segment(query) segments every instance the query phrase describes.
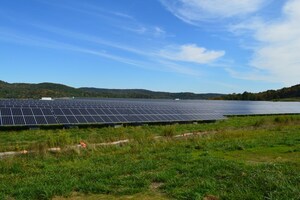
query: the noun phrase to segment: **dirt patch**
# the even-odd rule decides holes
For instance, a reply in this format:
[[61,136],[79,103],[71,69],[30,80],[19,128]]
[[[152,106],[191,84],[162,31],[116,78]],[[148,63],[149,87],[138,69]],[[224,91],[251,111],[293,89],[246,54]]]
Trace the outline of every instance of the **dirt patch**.
[[170,199],[160,194],[154,193],[142,193],[131,195],[117,196],[113,195],[95,194],[82,194],[74,192],[68,197],[55,197],[51,200],[108,200],[106,199],[115,200],[158,200],[167,200]]
[[152,182],[150,185],[150,189],[154,191],[155,190],[157,190],[164,184],[160,182]]
[[219,197],[212,195],[208,195],[204,197],[203,200],[219,200]]
[[210,134],[215,134],[218,132],[214,131],[204,131],[206,132],[201,132],[189,133],[185,133],[178,135],[172,136],[175,138],[189,137],[196,136],[204,136],[209,134],[212,135]]

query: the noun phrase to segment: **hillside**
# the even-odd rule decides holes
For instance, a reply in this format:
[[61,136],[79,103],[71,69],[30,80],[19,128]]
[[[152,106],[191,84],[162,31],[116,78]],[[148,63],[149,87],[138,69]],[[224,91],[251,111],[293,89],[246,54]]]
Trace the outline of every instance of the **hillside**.
[[71,97],[75,96],[86,97],[91,97],[94,95],[93,94],[79,90],[78,89],[59,84],[47,83],[32,84],[18,83],[12,83],[12,84],[1,81],[0,82],[0,98],[31,98],[52,97]]
[[87,92],[91,92],[103,95],[104,97],[125,98],[136,98],[157,99],[177,99],[175,98],[184,99],[208,99],[221,96],[221,94],[212,93],[202,94],[198,94],[185,92],[179,93],[159,92],[149,91],[151,90],[135,89],[115,89],[85,88],[80,88],[80,90]]
[[184,99],[207,99],[221,96],[221,94],[205,94],[183,93],[179,93],[157,92],[147,90],[135,89],[109,89],[87,88],[75,88],[60,84],[50,83],[29,84],[27,83],[9,83],[0,81],[0,98],[31,98],[38,99],[42,97],[86,97],[119,98],[136,98],[159,99],[173,99],[177,98]]
[[234,94],[226,95],[219,97],[213,99],[230,100],[264,100],[268,101],[272,100],[274,101],[278,100],[289,101],[300,101],[300,84],[290,87],[288,87],[277,90],[270,90],[258,93],[253,93],[245,92],[241,94]]

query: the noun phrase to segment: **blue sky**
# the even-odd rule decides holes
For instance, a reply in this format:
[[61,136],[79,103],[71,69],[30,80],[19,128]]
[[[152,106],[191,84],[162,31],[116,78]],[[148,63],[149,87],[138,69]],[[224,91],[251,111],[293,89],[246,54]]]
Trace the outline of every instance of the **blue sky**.
[[137,0],[116,0],[112,1],[94,0],[1,0],[0,13],[0,79],[9,82],[25,82],[29,83],[52,82],[65,84],[75,87],[124,88],[139,88],[160,91],[181,92],[185,91],[201,93],[212,92],[227,93],[248,91],[255,92],[299,84],[300,70],[300,0]]

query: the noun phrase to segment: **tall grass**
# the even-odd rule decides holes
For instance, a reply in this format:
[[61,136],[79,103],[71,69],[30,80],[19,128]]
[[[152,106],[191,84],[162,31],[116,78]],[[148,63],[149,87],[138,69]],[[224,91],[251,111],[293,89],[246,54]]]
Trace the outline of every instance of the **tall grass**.
[[166,137],[171,137],[175,135],[176,134],[176,130],[174,125],[167,125],[163,128],[162,133],[162,135]]

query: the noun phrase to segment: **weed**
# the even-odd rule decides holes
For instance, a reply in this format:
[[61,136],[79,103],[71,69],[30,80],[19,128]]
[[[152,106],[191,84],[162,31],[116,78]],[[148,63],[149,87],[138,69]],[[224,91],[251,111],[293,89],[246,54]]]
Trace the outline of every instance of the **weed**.
[[258,119],[258,120],[254,122],[253,126],[256,127],[260,127],[266,123],[265,119],[263,117],[262,119]]
[[279,117],[275,117],[274,120],[275,123],[287,124],[290,120],[292,118],[285,116],[277,116]]
[[[57,133],[53,134],[48,134],[47,136],[48,146],[53,147],[64,147],[68,145],[73,144],[75,142],[73,138],[72,139],[70,133],[63,130]],[[77,144],[80,141],[76,141]]]
[[176,133],[175,128],[176,127],[172,125],[168,125],[164,127],[163,130],[162,135],[166,137],[171,137],[175,135]]

